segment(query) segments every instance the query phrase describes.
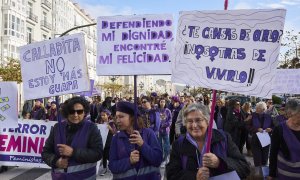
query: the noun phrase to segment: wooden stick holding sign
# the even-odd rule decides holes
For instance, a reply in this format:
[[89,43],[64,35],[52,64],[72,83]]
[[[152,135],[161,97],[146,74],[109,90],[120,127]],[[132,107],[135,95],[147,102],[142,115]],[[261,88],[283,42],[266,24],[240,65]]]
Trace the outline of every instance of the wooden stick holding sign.
[[[209,153],[210,151],[211,141],[212,135],[212,131],[214,118],[214,114],[216,102],[216,91],[217,90],[213,89],[213,95],[211,108],[210,117],[209,125],[207,131],[207,140],[206,149],[206,153]],[[228,0],[225,0],[224,5],[224,10],[227,10],[228,6]]]

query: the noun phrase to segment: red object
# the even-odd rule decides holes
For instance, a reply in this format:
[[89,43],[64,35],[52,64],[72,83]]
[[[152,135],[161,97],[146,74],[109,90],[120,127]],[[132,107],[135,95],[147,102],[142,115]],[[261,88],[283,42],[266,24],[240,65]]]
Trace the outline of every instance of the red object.
[[216,102],[216,90],[213,90],[213,95],[211,108],[210,117],[209,125],[207,131],[208,131],[207,136],[206,152],[207,153],[211,152],[210,151],[211,141],[212,135],[212,131],[214,118],[214,114]]
[[224,5],[224,10],[227,10],[228,6],[228,0],[225,0]]

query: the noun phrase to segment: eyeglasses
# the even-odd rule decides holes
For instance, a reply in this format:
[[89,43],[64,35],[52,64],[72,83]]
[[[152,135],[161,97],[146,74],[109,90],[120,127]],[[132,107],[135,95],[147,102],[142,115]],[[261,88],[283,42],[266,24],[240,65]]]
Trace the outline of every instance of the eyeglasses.
[[143,104],[147,103],[149,101],[142,101]]
[[75,112],[79,115],[83,114],[84,112],[84,110],[82,109],[78,110],[70,110],[69,113],[71,114],[75,114]]
[[188,125],[192,125],[194,123],[198,125],[207,120],[203,118],[196,118],[194,119],[187,119],[186,121]]

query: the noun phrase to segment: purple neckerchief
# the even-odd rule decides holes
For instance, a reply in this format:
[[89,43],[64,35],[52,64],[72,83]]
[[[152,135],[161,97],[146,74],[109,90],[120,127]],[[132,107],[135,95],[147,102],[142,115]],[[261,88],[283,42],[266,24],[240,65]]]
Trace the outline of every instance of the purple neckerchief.
[[205,135],[205,141],[202,148],[201,153],[199,158],[198,152],[199,148],[197,143],[195,139],[188,133],[186,133],[186,138],[192,145],[196,147],[196,154],[197,158],[198,168],[201,168],[202,166],[202,160],[203,156],[206,151],[207,133]]

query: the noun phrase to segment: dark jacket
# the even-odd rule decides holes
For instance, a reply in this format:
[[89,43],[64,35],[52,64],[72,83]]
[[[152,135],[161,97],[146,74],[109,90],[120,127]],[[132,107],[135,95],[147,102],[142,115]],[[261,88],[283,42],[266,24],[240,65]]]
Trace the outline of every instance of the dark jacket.
[[[197,159],[196,154],[196,147],[191,144],[185,137],[181,145],[179,140],[177,140],[173,143],[172,150],[170,156],[170,161],[167,165],[166,169],[167,173],[167,180],[195,180],[198,169]],[[238,174],[241,178],[245,178],[250,172],[250,168],[247,162],[244,157],[239,151],[239,150],[232,140],[230,136],[226,132],[227,140],[227,157],[220,157],[216,154],[221,161],[220,166],[216,169],[210,169],[211,176],[215,176],[218,175],[235,170],[236,170]],[[214,153],[212,150],[214,145],[215,146],[225,140],[224,136],[217,130],[214,129],[213,132],[211,144],[211,152]],[[182,164],[182,159],[181,159],[183,155],[187,156],[186,169],[183,169]]]
[[[221,113],[223,121],[223,125],[222,129],[224,129],[224,124],[226,120],[227,110],[228,109],[224,106],[222,107],[221,108],[220,113]],[[219,111],[219,107],[217,106],[216,105],[214,115],[214,119],[217,125],[218,122],[217,121]]]
[[[83,164],[88,163],[92,163],[96,162],[102,158],[103,150],[103,148],[101,136],[100,132],[96,125],[92,123],[89,128],[88,134],[89,132],[88,139],[87,148],[83,149],[73,149],[73,153],[72,157],[78,162]],[[60,157],[55,155],[55,148],[56,144],[54,144],[54,140],[55,136],[54,132],[56,132],[59,127],[57,122],[52,129],[48,138],[46,141],[45,145],[43,148],[42,154],[42,158],[48,166],[53,167],[51,168],[56,168],[56,162]],[[77,130],[82,127],[82,122],[78,123],[80,124],[68,124],[66,127],[66,139],[67,145],[71,146],[70,145]]]

